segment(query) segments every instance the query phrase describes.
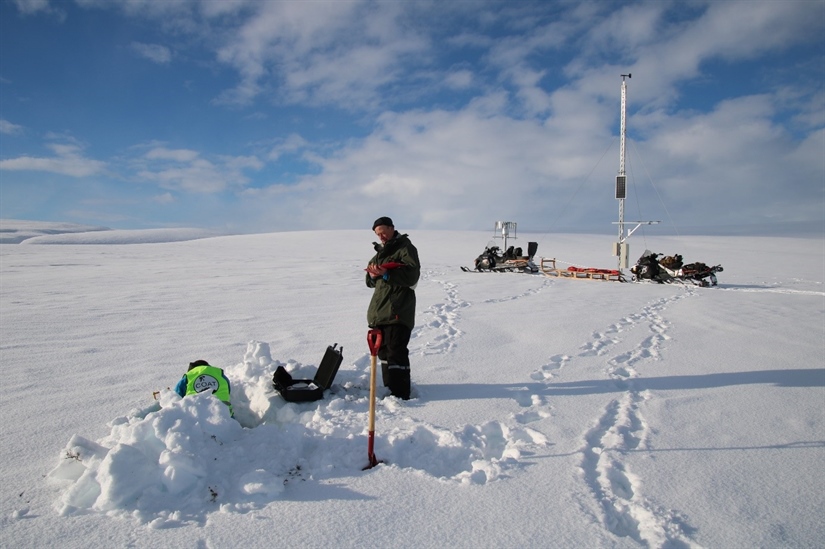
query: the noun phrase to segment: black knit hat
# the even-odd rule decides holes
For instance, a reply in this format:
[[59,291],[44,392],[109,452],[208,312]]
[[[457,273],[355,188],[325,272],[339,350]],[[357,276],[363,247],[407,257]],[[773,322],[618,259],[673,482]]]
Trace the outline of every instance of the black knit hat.
[[373,224],[372,230],[374,231],[376,227],[383,225],[387,226],[394,227],[394,225],[392,219],[388,217],[384,216],[384,217],[377,218]]
[[204,360],[197,360],[195,361],[190,363],[188,369],[190,370],[197,367],[202,366],[209,366],[208,362]]

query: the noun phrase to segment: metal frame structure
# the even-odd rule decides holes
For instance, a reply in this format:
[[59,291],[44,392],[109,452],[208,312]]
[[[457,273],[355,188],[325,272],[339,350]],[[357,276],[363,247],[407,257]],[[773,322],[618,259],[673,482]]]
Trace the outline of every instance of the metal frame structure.
[[629,245],[625,242],[640,226],[660,223],[660,221],[638,221],[626,222],[636,224],[634,228],[625,233],[624,206],[627,188],[627,180],[625,168],[626,150],[626,112],[627,80],[633,76],[629,73],[622,76],[621,94],[620,137],[620,155],[619,170],[616,178],[615,197],[619,202],[619,221],[613,223],[618,225],[618,240],[613,246],[613,255],[618,257],[618,267],[619,271],[629,266]]
[[[502,250],[506,251],[508,247],[507,244],[508,238],[517,239],[516,232],[517,234],[517,223],[509,221],[496,221],[494,228],[494,238],[503,238],[503,243]],[[510,234],[512,230],[512,237]]]

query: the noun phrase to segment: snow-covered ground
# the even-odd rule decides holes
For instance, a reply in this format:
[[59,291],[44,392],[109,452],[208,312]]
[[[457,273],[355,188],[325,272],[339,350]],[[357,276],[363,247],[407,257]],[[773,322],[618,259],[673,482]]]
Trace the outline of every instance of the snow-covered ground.
[[[409,232],[423,263],[412,349],[413,400],[403,402],[378,392],[375,453],[384,463],[366,472],[370,361],[364,316],[371,292],[362,281],[374,238],[370,231],[306,232],[210,237],[197,231],[123,232],[64,226],[60,231],[3,220],[3,235],[25,230],[31,235],[0,246],[0,361],[3,372],[0,545],[6,547],[514,547],[822,547],[825,536],[825,238],[657,237],[651,229],[630,239],[633,258],[645,249],[724,267],[717,288],[561,280],[540,275],[462,273],[492,236],[485,232]],[[287,404],[272,387],[271,375],[279,364],[301,377],[312,376],[328,344],[344,347],[344,360],[331,391],[320,402]],[[517,246],[538,240],[540,255],[583,266],[614,268],[609,235],[520,235]],[[232,385],[236,420],[211,396],[180,398],[169,390],[196,358],[224,367]]]

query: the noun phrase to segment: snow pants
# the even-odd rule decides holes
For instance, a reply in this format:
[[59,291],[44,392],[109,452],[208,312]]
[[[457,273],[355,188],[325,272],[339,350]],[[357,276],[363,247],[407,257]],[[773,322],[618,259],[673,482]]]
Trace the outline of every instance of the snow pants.
[[382,373],[382,378],[384,386],[389,388],[393,396],[405,400],[410,399],[410,387],[411,383],[408,345],[411,335],[411,329],[405,325],[397,324],[377,326],[382,332],[382,344],[378,352],[378,357],[381,361]]

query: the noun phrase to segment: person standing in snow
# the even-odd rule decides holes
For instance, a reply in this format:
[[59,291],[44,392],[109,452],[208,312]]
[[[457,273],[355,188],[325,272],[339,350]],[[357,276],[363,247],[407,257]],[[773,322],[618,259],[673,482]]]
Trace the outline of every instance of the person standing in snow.
[[225,375],[222,369],[210,365],[205,360],[198,360],[189,364],[188,370],[179,381],[174,390],[182,397],[208,391],[228,406],[230,411],[230,415],[234,417],[234,412],[230,400],[231,387],[228,379]]
[[406,234],[398,234],[390,217],[380,217],[373,224],[373,230],[381,242],[374,242],[375,256],[369,261],[366,277],[366,285],[374,290],[368,309],[367,318],[369,327],[382,330],[382,343],[377,355],[381,362],[383,384],[390,389],[392,395],[405,400],[410,399],[410,366],[408,345],[413,327],[416,302],[415,289],[420,276],[420,264],[417,250]]

